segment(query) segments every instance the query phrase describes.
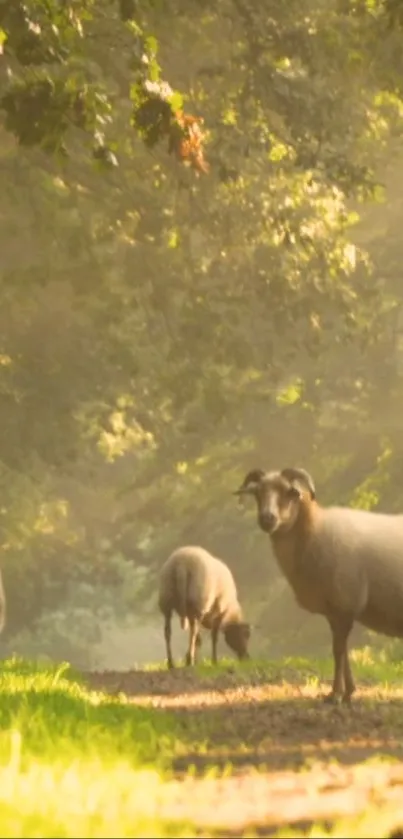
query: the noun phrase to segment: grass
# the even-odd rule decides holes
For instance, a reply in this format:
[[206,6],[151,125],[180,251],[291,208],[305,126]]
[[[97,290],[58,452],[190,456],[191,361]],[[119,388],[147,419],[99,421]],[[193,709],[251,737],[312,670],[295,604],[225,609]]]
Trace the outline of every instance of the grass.
[[[0,664],[0,837],[140,837],[201,836],[187,819],[168,821],[161,816],[160,807],[174,757],[187,753],[198,743],[200,751],[208,751],[214,738],[215,716],[206,717],[205,729],[200,724],[201,716],[181,715],[170,710],[135,705],[122,695],[114,697],[86,688],[83,679],[67,665],[43,666],[15,658]],[[206,690],[225,674],[235,673],[237,685],[259,682],[295,684],[309,686],[331,677],[332,662],[301,659],[285,659],[280,662],[250,662],[240,665],[224,660],[216,668],[205,662],[197,666],[196,672]],[[403,685],[403,664],[384,661],[381,655],[372,655],[366,650],[355,654],[354,669],[359,683],[377,683],[386,698]],[[327,833],[318,825],[308,829],[307,836],[366,836],[369,819],[363,818],[338,822]],[[370,826],[373,835],[387,836],[390,827],[387,815],[379,815],[379,830],[374,834],[374,814]],[[282,836],[297,836],[302,832],[282,831]],[[247,746],[241,741],[238,745],[240,754]],[[208,775],[214,776],[214,765],[210,765]],[[157,665],[150,665],[149,672],[158,670]],[[231,773],[231,765],[225,771]]]
[[155,801],[175,742],[175,721],[169,712],[156,715],[149,709],[130,706],[121,698],[112,699],[101,693],[86,690],[80,678],[65,665],[58,667],[41,667],[16,659],[2,663],[0,671],[0,836],[5,837],[17,836],[32,837],[99,837],[152,836],[189,835],[186,825],[160,825]]

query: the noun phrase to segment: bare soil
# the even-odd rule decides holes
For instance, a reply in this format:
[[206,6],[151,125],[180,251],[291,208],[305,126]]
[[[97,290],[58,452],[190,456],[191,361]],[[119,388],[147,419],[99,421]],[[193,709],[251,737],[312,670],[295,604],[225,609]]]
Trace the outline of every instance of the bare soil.
[[[361,686],[350,706],[330,706],[322,702],[327,689],[297,685],[295,673],[283,674],[284,679],[271,682],[265,672],[244,673],[231,668],[219,675],[205,676],[189,669],[179,668],[174,671],[143,671],[90,673],[85,677],[92,688],[114,694],[125,693],[130,702],[174,714],[180,726],[181,737],[171,763],[173,777],[166,784],[158,806],[164,819],[190,821],[205,835],[240,836],[248,829],[265,836],[274,835],[277,829],[292,826],[301,833],[318,820],[330,827],[339,817],[354,817],[373,810],[382,823],[377,833],[364,829],[359,835],[399,836],[403,827],[403,689],[386,692],[374,686]],[[215,777],[205,771],[216,767]],[[364,764],[369,757],[379,759]]]

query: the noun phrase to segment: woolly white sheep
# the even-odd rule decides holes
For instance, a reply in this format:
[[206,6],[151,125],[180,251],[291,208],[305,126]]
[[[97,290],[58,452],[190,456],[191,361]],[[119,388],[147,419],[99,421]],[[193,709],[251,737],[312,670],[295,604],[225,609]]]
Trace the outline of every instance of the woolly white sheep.
[[225,563],[211,555],[207,550],[197,546],[185,546],[174,551],[162,566],[160,574],[159,607],[164,617],[164,634],[166,646],[168,667],[174,668],[171,644],[171,628],[172,614],[175,610],[180,617],[182,629],[189,629],[189,644],[186,656],[186,665],[194,665],[196,646],[200,646],[200,627],[211,630],[212,650],[212,661],[216,664],[218,634],[221,629],[227,644],[237,655],[240,659],[248,657],[247,647],[250,635],[250,625],[244,622],[233,575]]

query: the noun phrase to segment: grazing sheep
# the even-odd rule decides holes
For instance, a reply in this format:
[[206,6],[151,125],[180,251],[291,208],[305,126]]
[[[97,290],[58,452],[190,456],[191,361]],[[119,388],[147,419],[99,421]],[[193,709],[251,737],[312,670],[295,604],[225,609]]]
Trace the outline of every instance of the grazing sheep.
[[175,610],[180,617],[182,629],[190,629],[188,651],[186,657],[186,665],[193,665],[195,660],[195,646],[200,644],[200,626],[211,630],[212,650],[212,662],[217,663],[217,647],[218,633],[221,628],[228,645],[240,659],[248,657],[247,647],[250,634],[250,625],[244,622],[233,576],[227,565],[202,548],[195,546],[186,546],[174,551],[162,566],[160,576],[159,607],[164,617],[164,634],[166,645],[168,668],[174,668],[171,645],[171,626],[172,614]]
[[307,611],[325,616],[331,628],[333,645],[334,677],[332,690],[325,701],[350,701],[355,688],[348,657],[348,639],[355,620],[370,629],[392,637],[403,638],[403,515],[387,514],[340,507],[324,508],[317,503],[312,477],[303,469],[290,468],[280,471],[265,472],[259,469],[250,471],[235,494],[239,496],[250,494],[256,498],[259,527],[270,535],[275,557],[290,585],[300,606]]

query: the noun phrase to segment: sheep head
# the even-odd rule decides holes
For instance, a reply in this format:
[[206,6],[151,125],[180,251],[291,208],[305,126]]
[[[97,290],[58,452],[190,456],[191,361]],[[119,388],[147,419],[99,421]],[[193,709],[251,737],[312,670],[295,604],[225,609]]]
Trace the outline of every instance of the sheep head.
[[315,487],[311,476],[304,469],[287,468],[281,471],[264,472],[260,469],[254,469],[247,474],[241,486],[234,494],[239,496],[248,495],[254,496],[257,504],[258,522],[262,530],[272,535],[277,532],[290,530],[297,519],[301,500],[307,492],[311,501],[315,499]]
[[223,627],[223,632],[225,640],[228,645],[240,660],[249,658],[248,647],[251,631],[250,624],[242,621],[233,621],[235,622],[230,622]]

